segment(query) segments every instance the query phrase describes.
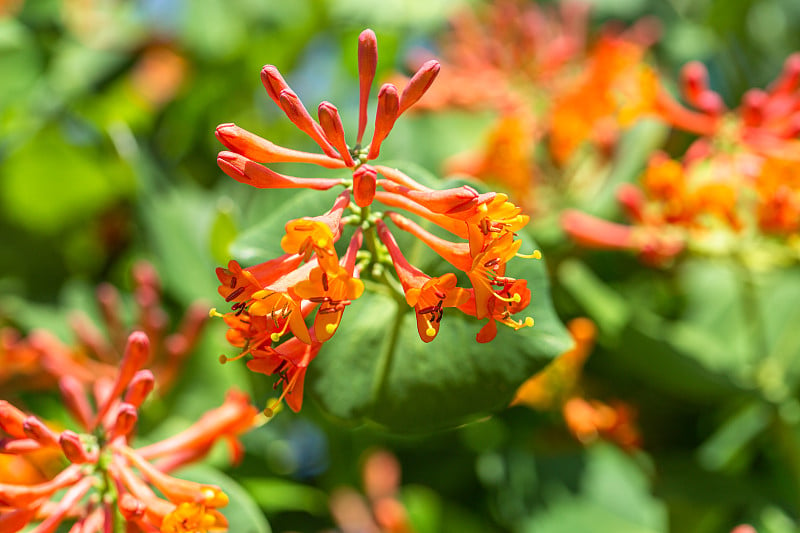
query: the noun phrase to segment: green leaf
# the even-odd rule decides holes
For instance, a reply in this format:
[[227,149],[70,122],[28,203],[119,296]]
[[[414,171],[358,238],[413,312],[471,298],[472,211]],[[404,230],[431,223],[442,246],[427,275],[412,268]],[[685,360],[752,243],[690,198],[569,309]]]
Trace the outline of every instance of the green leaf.
[[319,489],[299,483],[277,478],[254,478],[242,478],[242,484],[258,505],[266,512],[273,513],[296,511],[307,513],[318,516],[323,516],[328,512],[327,495]]
[[[396,343],[392,347],[390,334],[395,318],[396,302],[385,295],[367,292],[349,307],[336,334],[325,346],[309,370],[309,392],[332,414],[342,419],[354,421],[370,421],[392,431],[428,431],[457,425],[506,407],[520,384],[569,347],[572,341],[551,306],[545,267],[542,261],[516,259],[509,263],[508,275],[527,278],[532,294],[532,301],[526,312],[535,318],[535,326],[514,331],[500,324],[496,340],[485,344],[477,343],[475,336],[483,323],[454,310],[447,310],[437,338],[429,344],[420,341],[413,312],[402,312]],[[523,250],[534,249],[532,241],[523,236]]]
[[307,216],[317,216],[325,213],[332,207],[335,197],[342,191],[336,188],[329,191],[303,190],[273,190],[261,192],[261,199],[254,205],[259,216],[259,222],[241,233],[230,247],[231,254],[245,266],[275,258],[284,253],[279,244],[287,221]]
[[194,465],[176,471],[175,476],[179,478],[206,484],[218,485],[229,496],[229,504],[220,510],[228,520],[229,524],[228,531],[240,533],[271,533],[270,525],[255,502],[241,485],[220,471],[207,465]]
[[522,530],[526,533],[553,533],[565,531],[589,531],[599,533],[655,533],[667,531],[667,515],[665,505],[650,494],[649,483],[644,471],[631,456],[611,445],[599,444],[590,448],[586,454],[586,464],[580,484],[580,492],[573,494],[551,490],[550,501],[543,511],[534,514]]

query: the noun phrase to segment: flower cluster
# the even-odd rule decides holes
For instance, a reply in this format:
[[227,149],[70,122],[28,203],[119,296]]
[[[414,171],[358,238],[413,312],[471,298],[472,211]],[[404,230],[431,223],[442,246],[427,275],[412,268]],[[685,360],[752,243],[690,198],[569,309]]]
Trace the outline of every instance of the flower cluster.
[[[310,114],[274,66],[265,66],[260,75],[268,94],[296,126],[316,141],[323,153],[311,153],[280,147],[232,124],[223,124],[216,129],[217,138],[229,149],[218,154],[218,163],[224,172],[240,182],[260,188],[303,188],[326,190],[338,186],[345,187],[326,214],[287,221],[281,244],[283,256],[243,269],[235,260],[217,271],[220,295],[233,307],[224,315],[230,343],[242,350],[238,357],[250,356],[249,369],[269,375],[278,374],[287,403],[294,411],[301,408],[304,375],[310,361],[336,332],[348,305],[365,291],[363,278],[385,285],[406,308],[414,308],[420,339],[430,343],[438,334],[445,308],[454,307],[469,315],[488,321],[476,336],[480,342],[488,342],[496,336],[497,321],[516,329],[534,324],[531,318],[517,319],[512,316],[526,308],[532,296],[525,281],[506,276],[506,263],[518,254],[521,243],[515,235],[529,220],[504,194],[479,193],[468,185],[439,191],[423,185],[395,168],[372,163],[398,117],[422,97],[439,72],[439,63],[432,60],[423,64],[401,92],[390,82],[379,89],[372,141],[364,146],[369,97],[377,65],[377,40],[372,30],[364,30],[358,39],[358,58],[360,91],[358,129],[354,145],[347,144],[337,107],[326,101],[318,106],[318,122]],[[415,236],[466,276],[472,288],[459,288],[454,272],[434,278],[408,262],[386,221]],[[342,178],[299,178],[278,173],[260,163],[309,163],[332,169],[346,169],[349,175]],[[397,211],[375,211],[377,205],[404,210],[451,233],[456,242],[440,238]],[[340,258],[336,247],[349,225],[355,227]]]
[[133,282],[134,324],[131,328],[125,323],[123,298],[113,285],[104,282],[96,288],[96,300],[103,328],[98,328],[85,313],[74,312],[69,323],[77,342],[68,346],[47,330],[35,330],[24,337],[11,328],[0,329],[0,390],[46,388],[54,386],[61,377],[69,376],[85,383],[90,383],[100,376],[111,378],[116,375],[118,365],[126,346],[128,334],[134,330],[142,330],[151,341],[151,360],[145,363],[158,377],[158,390],[167,390],[175,380],[184,362],[196,344],[208,317],[206,306],[200,303],[191,304],[174,333],[169,331],[170,321],[161,304],[160,280],[153,266],[141,260],[132,267]]
[[140,407],[154,387],[153,373],[141,367],[149,359],[150,343],[146,333],[134,332],[129,337],[116,377],[98,376],[90,390],[74,376],[65,375],[58,380],[63,403],[80,427],[78,432],[49,425],[34,415],[29,415],[6,401],[0,401],[0,453],[24,457],[45,453],[57,454],[68,465],[48,479],[17,483],[4,475],[0,488],[0,532],[18,531],[33,522],[39,522],[32,531],[39,533],[55,531],[65,520],[75,523],[71,531],[94,532],[115,530],[120,519],[142,532],[185,533],[227,529],[227,520],[217,509],[226,505],[229,499],[218,487],[184,480],[168,475],[174,469],[203,458],[217,441],[224,440],[230,444],[235,458],[241,454],[237,436],[252,427],[258,413],[243,393],[230,392],[223,405],[207,413],[186,430],[159,442],[136,448],[131,447]]
[[767,90],[753,89],[746,92],[738,109],[727,110],[719,94],[709,89],[707,72],[700,63],[690,63],[683,69],[682,84],[684,98],[695,110],[684,107],[664,93],[658,98],[662,116],[677,127],[700,135],[679,160],[659,152],[652,156],[639,185],[625,185],[618,190],[618,199],[634,225],[615,224],[575,211],[566,212],[562,221],[566,231],[582,244],[597,247],[633,250],[649,263],[664,264],[686,249],[707,254],[725,254],[777,264],[795,261],[800,257],[800,158],[800,129],[796,110],[800,104],[800,53],[787,59],[783,72]]
[[[446,164],[448,171],[466,174],[502,184],[530,211],[548,209],[548,203],[541,199],[553,169],[573,166],[575,158],[588,152],[584,148],[589,144],[602,156],[611,152],[619,135],[641,116],[655,114],[659,86],[655,70],[643,61],[648,48],[659,35],[659,27],[652,19],[644,19],[624,31],[609,27],[594,41],[588,31],[589,4],[570,2],[547,6],[514,0],[502,0],[485,5],[482,13],[466,8],[452,20],[452,29],[442,41],[445,66],[442,83],[436,86],[421,107],[429,110],[460,107],[486,109],[496,112],[498,116],[481,151],[459,155]],[[535,146],[539,141],[549,150],[536,150]],[[575,188],[587,186],[575,182]]]
[[579,387],[580,375],[586,360],[592,351],[597,333],[597,328],[593,322],[586,318],[577,318],[570,321],[567,326],[575,342],[574,347],[562,354],[543,371],[533,376],[519,387],[511,405],[523,405],[541,411],[560,409],[565,423],[570,432],[582,443],[587,444],[601,438],[615,443],[627,451],[641,447],[642,437],[635,423],[636,414],[634,408],[618,399],[608,403],[595,399],[586,399]]

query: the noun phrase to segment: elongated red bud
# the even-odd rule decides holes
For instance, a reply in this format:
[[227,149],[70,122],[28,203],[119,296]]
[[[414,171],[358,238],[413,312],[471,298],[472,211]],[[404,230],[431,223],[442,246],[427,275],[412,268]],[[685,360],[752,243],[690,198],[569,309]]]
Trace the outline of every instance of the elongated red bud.
[[617,200],[624,208],[630,218],[635,221],[640,222],[644,221],[644,212],[646,201],[645,196],[641,189],[629,183],[626,183],[621,185],[617,191]]
[[350,167],[354,166],[354,162],[349,152],[346,142],[345,135],[341,119],[337,108],[332,104],[324,100],[318,107],[318,114],[319,122],[325,135],[328,140],[339,153],[346,166]]
[[341,185],[342,181],[337,179],[321,178],[300,178],[277,173],[236,153],[224,151],[218,154],[217,161],[219,167],[228,175],[237,181],[259,188],[307,188],[317,190],[327,190],[337,185]]
[[124,397],[124,402],[132,405],[137,408],[141,405],[152,390],[154,386],[154,377],[151,371],[146,368],[137,372],[132,379]]
[[0,429],[12,437],[23,438],[27,436],[23,427],[23,423],[27,415],[23,412],[5,400],[0,400]]
[[252,160],[261,163],[284,162],[299,162],[315,164],[327,168],[340,168],[344,166],[344,162],[337,158],[332,158],[326,155],[295,150],[279,146],[231,123],[226,123],[218,126],[215,132],[217,139],[228,149]]
[[140,331],[135,331],[129,335],[124,355],[120,363],[119,372],[115,381],[111,389],[98,403],[99,404],[98,411],[95,417],[95,425],[101,421],[114,401],[128,386],[134,376],[146,362],[150,354],[150,342],[148,336],[144,333]]
[[69,461],[74,464],[82,464],[92,462],[96,459],[86,449],[81,440],[80,436],[74,432],[69,430],[64,430],[59,437],[59,444],[63,452]]
[[116,436],[128,436],[133,430],[138,419],[138,415],[136,407],[133,404],[123,403],[119,407],[116,420],[115,419],[113,434]]
[[398,115],[403,113],[423,96],[435,79],[439,72],[441,67],[437,60],[429,60],[420,67],[403,90],[400,99]]
[[358,44],[359,90],[360,88],[359,109],[359,122],[357,140],[357,145],[361,144],[367,121],[367,106],[372,84],[376,73],[378,56],[377,47],[377,39],[374,32],[370,29],[366,29],[360,34]]
[[381,144],[388,135],[392,128],[399,114],[399,105],[400,101],[397,89],[394,85],[387,83],[382,86],[379,92],[378,99],[378,105],[376,114],[375,129],[367,158],[368,160],[375,159],[379,154]]
[[769,97],[767,93],[759,89],[750,89],[744,95],[742,99],[742,108],[741,113],[744,124],[750,127],[757,127],[764,121],[765,109],[769,101]]
[[788,95],[795,91],[800,85],[800,53],[796,52],[788,57],[785,61],[783,70],[781,74],[770,87],[769,91],[771,95]]
[[265,65],[261,71],[261,76],[262,82],[268,94],[278,107],[282,107],[279,96],[282,91],[290,88],[276,67],[272,65]]
[[58,437],[56,433],[51,430],[39,419],[34,416],[27,416],[23,422],[23,429],[26,436],[34,440],[43,446],[49,446],[58,447]]
[[327,156],[338,159],[339,155],[331,144],[327,140],[320,125],[316,123],[298,97],[292,90],[287,88],[281,91],[279,95],[281,106],[289,119],[300,129],[314,140],[320,147]]
[[681,71],[681,85],[682,91],[688,102],[693,106],[697,107],[698,100],[701,94],[709,90],[708,77],[708,72],[704,64],[698,61],[693,61],[686,64]]
[[361,207],[367,206],[371,204],[375,195],[377,180],[377,173],[375,169],[368,165],[361,165],[353,174],[353,190],[354,200],[357,205]]

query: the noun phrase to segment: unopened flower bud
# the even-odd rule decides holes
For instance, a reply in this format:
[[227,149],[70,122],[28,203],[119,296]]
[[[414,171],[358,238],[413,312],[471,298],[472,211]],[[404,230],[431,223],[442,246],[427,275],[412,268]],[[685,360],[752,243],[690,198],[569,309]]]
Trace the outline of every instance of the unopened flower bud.
[[372,203],[376,190],[377,178],[377,174],[374,168],[368,165],[361,165],[353,174],[353,194],[355,203],[360,207],[368,206]]

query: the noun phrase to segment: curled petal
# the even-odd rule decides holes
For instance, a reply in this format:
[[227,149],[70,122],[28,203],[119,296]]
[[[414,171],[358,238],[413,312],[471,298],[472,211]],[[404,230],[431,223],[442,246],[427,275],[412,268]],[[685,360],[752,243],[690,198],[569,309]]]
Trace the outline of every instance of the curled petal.
[[341,180],[322,178],[298,178],[277,173],[241,155],[231,152],[224,151],[219,153],[217,163],[224,172],[237,181],[259,188],[307,188],[317,190],[327,190],[337,185],[343,184]]

